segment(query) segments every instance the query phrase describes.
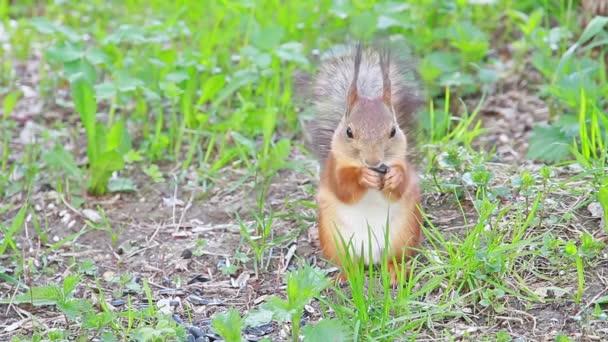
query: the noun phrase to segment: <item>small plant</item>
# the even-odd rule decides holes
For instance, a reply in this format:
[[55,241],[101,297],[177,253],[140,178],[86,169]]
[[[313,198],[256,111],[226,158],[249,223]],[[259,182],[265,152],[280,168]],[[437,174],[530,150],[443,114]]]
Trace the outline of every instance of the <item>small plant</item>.
[[85,316],[93,313],[92,303],[89,300],[73,298],[73,293],[80,280],[80,275],[70,275],[65,278],[62,287],[55,285],[40,286],[29,289],[28,292],[14,297],[0,300],[0,304],[7,304],[11,303],[16,304],[29,303],[35,306],[39,306],[52,305],[57,307],[64,315],[67,321],[74,321]]
[[[258,310],[251,313],[245,320],[245,324],[251,326],[267,323],[275,319],[278,323],[289,321],[291,325],[293,341],[298,341],[300,336],[300,322],[305,305],[330,284],[323,271],[305,264],[304,266],[297,270],[287,273],[287,299],[282,299],[276,296],[269,297],[264,304],[262,304]],[[318,329],[323,329],[323,324]]]
[[222,337],[226,342],[240,342],[244,341],[241,332],[243,322],[239,313],[237,310],[232,308],[225,312],[217,313],[214,318],[212,322],[212,326],[216,333]]
[[123,158],[131,149],[131,143],[130,138],[126,129],[124,119],[118,120],[109,127],[97,122],[97,105],[94,90],[89,80],[78,74],[72,81],[72,95],[76,109],[79,113],[87,135],[87,154],[89,161],[89,176],[88,191],[94,195],[102,195],[106,193],[109,180],[113,172],[121,170],[125,167],[125,162]]

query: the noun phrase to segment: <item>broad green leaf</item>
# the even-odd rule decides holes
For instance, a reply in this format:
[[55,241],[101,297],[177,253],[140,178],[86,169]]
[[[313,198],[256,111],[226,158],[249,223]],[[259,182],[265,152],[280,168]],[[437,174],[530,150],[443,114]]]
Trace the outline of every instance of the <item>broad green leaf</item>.
[[213,99],[220,90],[224,87],[225,83],[225,75],[213,75],[215,76],[208,77],[205,81],[202,87],[202,93],[197,103],[197,107],[201,106],[211,99]]
[[113,172],[123,169],[125,165],[124,161],[119,153],[115,151],[105,151],[104,153],[100,154],[98,159],[93,163],[91,163],[91,177],[89,185],[89,191],[95,195],[101,195],[106,194],[108,182]]
[[191,77],[190,76],[187,71],[182,70],[178,70],[180,71],[176,71],[169,73],[165,76],[165,80],[169,82],[177,83],[178,84],[189,79]]
[[252,34],[251,40],[253,45],[258,48],[262,50],[271,50],[278,46],[283,38],[285,34],[285,30],[282,26],[276,25],[259,30]]
[[101,45],[117,45],[124,42],[133,44],[137,44],[145,42],[146,38],[143,29],[132,25],[121,25],[118,29],[107,36],[102,40]]
[[596,304],[608,304],[608,294],[607,296],[603,296],[599,298],[598,298],[593,302]]
[[64,279],[63,286],[64,294],[65,298],[70,298],[72,294],[80,280],[80,276],[78,275],[69,275]]
[[580,37],[578,41],[579,44],[582,44],[591,39],[604,30],[604,28],[608,23],[608,17],[604,16],[595,16],[588,24],[583,32]]
[[273,313],[273,319],[280,323],[288,321],[291,319],[291,315],[293,314],[295,310],[302,310],[303,307],[295,309],[291,306],[289,302],[273,295],[272,297],[267,298],[266,302],[261,307],[262,310],[268,311]]
[[101,50],[97,48],[93,48],[87,51],[85,56],[86,58],[91,64],[96,65],[101,65],[103,64],[108,65],[112,62],[110,58],[106,53]]
[[121,118],[113,124],[108,133],[106,139],[106,150],[115,150],[122,156],[129,152],[131,149],[131,140],[129,135],[126,129],[125,122],[124,118]]
[[217,94],[214,100],[211,105],[212,108],[216,108],[236,91],[242,87],[253,83],[257,81],[259,77],[257,73],[249,70],[243,70],[243,71],[235,75],[235,77],[223,88]]
[[232,308],[227,311],[216,314],[212,322],[212,326],[216,333],[220,335],[226,342],[241,342],[242,340],[241,330],[242,324],[242,320],[239,313],[236,309]]
[[77,47],[72,44],[64,42],[61,42],[49,47],[46,52],[46,55],[49,60],[54,62],[63,63],[71,62],[80,59],[84,56],[84,51],[80,48]]
[[529,146],[527,154],[528,158],[551,163],[562,161],[566,159],[570,154],[570,140],[559,127],[553,126],[544,127],[542,126],[535,126],[530,137]]
[[74,159],[72,154],[65,150],[62,144],[56,144],[53,150],[43,153],[42,158],[47,165],[51,168],[64,171],[68,176],[76,180],[82,180],[83,176],[82,172],[76,163]]
[[67,78],[70,82],[76,78],[81,77],[86,78],[87,82],[91,84],[95,84],[97,79],[97,72],[91,63],[85,59],[81,58],[75,60],[64,63],[64,72]]
[[273,320],[274,314],[273,312],[264,308],[264,306],[257,309],[252,311],[245,317],[244,321],[244,325],[248,327],[258,326],[269,323]]
[[13,303],[15,304],[30,303],[35,306],[54,305],[63,300],[63,295],[61,290],[58,286],[52,285],[46,286],[40,286],[31,288],[30,290],[22,294],[17,295],[13,298],[7,298],[0,300],[0,304],[4,304]]
[[13,91],[6,95],[4,99],[3,100],[3,120],[6,120],[12,112],[17,104],[22,95],[22,91]]
[[93,310],[92,302],[88,300],[84,299],[76,299],[65,302],[61,302],[57,303],[57,308],[65,314],[67,318],[71,320],[75,320],[78,318],[83,316],[84,314],[92,312]]
[[375,13],[371,11],[364,11],[351,16],[350,25],[350,31],[355,38],[359,40],[366,40],[372,37],[376,30],[377,24],[377,18]]
[[122,192],[134,192],[138,190],[135,183],[132,179],[128,178],[117,177],[109,179],[108,187],[108,191],[113,193]]
[[303,337],[303,341],[331,341],[333,342],[352,341],[352,335],[347,327],[337,319],[324,319],[314,325],[308,325],[302,329]]
[[305,66],[309,64],[309,62],[303,51],[303,47],[301,43],[297,42],[290,42],[283,44],[274,51],[277,57],[284,61],[293,62],[300,64]]
[[311,267],[307,265],[299,269],[291,272],[290,271],[287,277],[287,293],[290,309],[300,309],[312,299],[320,293],[323,289],[329,285],[329,282],[324,273],[321,269]]
[[97,161],[98,153],[96,143],[96,114],[97,108],[94,90],[90,82],[85,77],[82,76],[73,78],[71,85],[72,89],[72,97],[77,111],[79,112],[81,120],[85,129],[87,137],[87,153],[90,163],[94,163]]
[[57,30],[57,26],[55,23],[44,17],[37,17],[29,20],[29,24],[33,27],[39,32],[45,34],[52,34],[56,32]]
[[95,90],[95,94],[97,99],[101,100],[105,100],[114,98],[117,94],[117,90],[116,85],[112,82],[103,82],[105,83],[96,84],[94,88]]
[[576,43],[570,46],[567,50],[562,56],[555,70],[554,76],[556,79],[561,72],[564,66],[570,59],[574,54],[578,48],[582,46],[584,43],[593,38],[597,35],[604,30],[604,28],[608,22],[608,17],[602,16],[595,16],[588,24]]

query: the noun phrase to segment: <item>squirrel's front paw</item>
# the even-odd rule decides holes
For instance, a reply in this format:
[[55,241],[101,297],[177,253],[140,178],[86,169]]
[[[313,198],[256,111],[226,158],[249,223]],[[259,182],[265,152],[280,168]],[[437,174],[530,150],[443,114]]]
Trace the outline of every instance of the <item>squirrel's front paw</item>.
[[395,166],[390,168],[384,178],[384,190],[390,191],[399,190],[402,186],[405,179],[404,171],[401,167]]
[[381,190],[383,187],[384,183],[381,175],[374,171],[368,168],[362,168],[359,183],[366,187]]

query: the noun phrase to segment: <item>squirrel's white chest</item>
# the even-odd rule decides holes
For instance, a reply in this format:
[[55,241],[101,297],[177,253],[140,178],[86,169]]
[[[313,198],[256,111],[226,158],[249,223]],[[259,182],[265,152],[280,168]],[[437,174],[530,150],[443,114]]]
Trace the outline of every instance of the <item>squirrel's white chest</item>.
[[[373,263],[379,262],[382,256],[383,252],[385,246],[390,246],[390,237],[399,224],[398,219],[400,216],[400,206],[398,202],[389,202],[379,190],[368,190],[362,199],[356,203],[350,205],[340,204],[336,207],[337,224],[341,233],[345,243],[351,243],[351,252],[364,259],[366,264],[370,264],[370,248]],[[388,230],[389,235],[388,242],[385,238]],[[389,225],[387,231],[387,222]],[[363,249],[363,255],[360,254]]]

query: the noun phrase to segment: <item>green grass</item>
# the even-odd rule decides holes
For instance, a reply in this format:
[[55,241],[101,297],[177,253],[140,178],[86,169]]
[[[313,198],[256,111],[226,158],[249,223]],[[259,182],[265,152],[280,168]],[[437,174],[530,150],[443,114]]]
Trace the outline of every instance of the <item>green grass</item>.
[[[606,295],[598,278],[606,272],[606,237],[608,230],[608,126],[605,52],[607,17],[597,17],[581,28],[580,1],[496,1],[428,0],[402,3],[390,1],[137,1],[0,1],[0,283],[2,320],[15,326],[0,326],[0,339],[16,341],[103,340],[186,341],[190,326],[200,325],[227,341],[241,341],[251,329],[273,322],[276,326],[267,340],[338,340],[415,340],[419,339],[508,341],[545,334],[558,342],[585,335],[607,339]],[[369,40],[387,38],[403,46],[420,73],[420,87],[430,96],[422,111],[418,152],[424,192],[425,242],[412,266],[411,279],[395,290],[389,289],[387,260],[375,270],[347,263],[347,284],[342,287],[332,285],[324,269],[307,264],[321,253],[305,237],[315,221],[316,164],[305,146],[301,123],[311,119],[293,83],[296,74],[315,72],[317,53],[354,39]],[[514,164],[504,163],[496,147],[516,145],[513,139],[489,148],[478,143],[494,137],[491,128],[483,126],[487,101],[515,87],[523,97],[535,96],[547,106],[549,123],[534,122],[527,149]],[[226,301],[226,306],[197,306],[176,294],[181,306],[168,310],[159,307],[160,289],[181,289],[189,296],[199,287],[198,295]],[[210,285],[187,284],[194,274],[209,276]],[[568,308],[566,316],[552,313],[553,304]],[[562,323],[557,331],[544,324],[554,318]],[[179,259],[185,248],[191,249],[192,259]],[[40,127],[24,125],[30,116]],[[185,270],[178,261],[191,260]]]

